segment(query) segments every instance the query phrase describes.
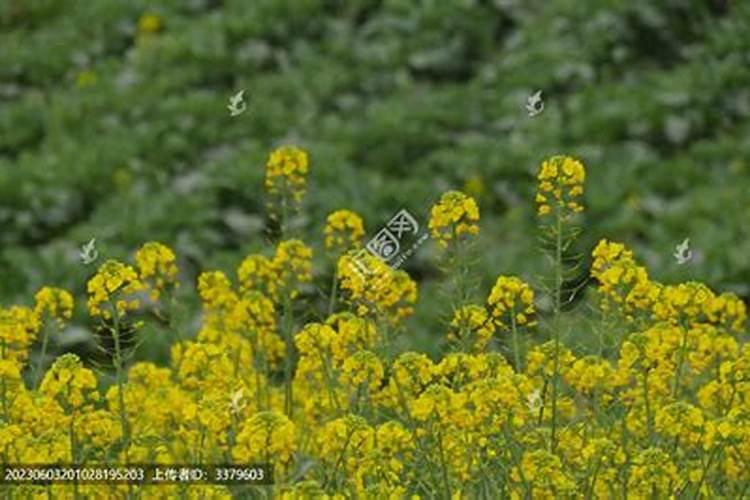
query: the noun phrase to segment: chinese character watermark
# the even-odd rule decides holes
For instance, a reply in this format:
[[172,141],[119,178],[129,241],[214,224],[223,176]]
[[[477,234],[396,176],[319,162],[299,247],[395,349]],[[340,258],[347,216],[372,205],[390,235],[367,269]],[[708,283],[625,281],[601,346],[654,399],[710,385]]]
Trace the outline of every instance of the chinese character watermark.
[[370,276],[374,273],[368,266],[364,258],[367,252],[387,263],[394,269],[399,268],[429,236],[427,233],[422,234],[408,249],[401,251],[401,242],[407,235],[418,235],[420,226],[416,219],[405,209],[401,209],[397,214],[393,216],[385,226],[379,230],[373,238],[352,258],[352,265],[355,272],[363,276]]

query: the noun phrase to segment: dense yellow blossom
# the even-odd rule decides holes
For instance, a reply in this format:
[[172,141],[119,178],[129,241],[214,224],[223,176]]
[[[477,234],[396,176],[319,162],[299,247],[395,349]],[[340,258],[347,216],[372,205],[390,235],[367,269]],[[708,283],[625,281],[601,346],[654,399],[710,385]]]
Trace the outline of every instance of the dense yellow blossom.
[[272,263],[272,267],[278,280],[276,289],[277,288],[282,296],[287,295],[294,299],[299,293],[301,285],[308,283],[312,280],[312,262],[313,253],[312,249],[299,240],[293,239],[281,242],[277,247]]
[[35,303],[34,312],[40,317],[46,314],[55,319],[59,326],[63,326],[65,322],[71,318],[74,305],[74,299],[70,292],[66,290],[52,287],[43,287],[35,294]]
[[176,263],[176,257],[173,251],[169,247],[157,242],[148,242],[141,247],[137,252],[135,257],[140,279],[143,283],[148,285],[151,300],[157,301],[165,288],[170,285],[176,285],[176,277],[178,270]]
[[262,255],[254,254],[246,257],[242,262],[237,270],[240,293],[245,294],[255,291],[261,292],[270,298],[277,300],[278,296],[279,277],[272,261]]
[[139,278],[138,274],[134,268],[115,260],[108,260],[102,264],[95,275],[88,281],[87,288],[89,296],[88,303],[89,315],[94,316],[100,316],[106,319],[110,319],[115,311],[120,316],[139,307],[141,302],[136,294],[144,290],[145,286]]
[[443,247],[447,247],[452,241],[456,241],[463,235],[476,235],[479,231],[478,223],[480,216],[478,207],[474,199],[458,191],[450,191],[443,194],[438,202],[432,207],[429,227],[432,237]]
[[495,322],[491,319],[486,309],[477,305],[467,305],[456,310],[450,324],[451,328],[447,336],[448,342],[455,342],[465,348],[478,352],[484,351],[495,331]]
[[271,153],[266,165],[265,186],[268,193],[273,196],[290,196],[296,202],[301,201],[306,189],[306,181],[309,170],[309,161],[307,152],[296,146],[282,146]]
[[46,374],[40,386],[40,391],[44,394],[57,400],[62,406],[71,410],[78,410],[99,399],[96,377],[92,371],[83,367],[79,358],[73,354],[64,354],[58,358]]
[[368,252],[364,251],[356,254],[348,253],[338,259],[337,272],[342,288],[357,315],[362,316],[387,317],[393,324],[413,313],[413,304],[417,298],[417,289],[416,284],[405,271],[392,269],[382,260]]
[[363,220],[358,214],[348,210],[338,210],[328,215],[324,232],[325,238],[324,242],[327,249],[339,254],[351,249],[361,247],[361,238],[365,235]]
[[282,466],[289,462],[296,448],[297,438],[295,425],[286,416],[273,412],[260,412],[241,424],[236,444],[232,452],[234,459],[241,463],[277,463]]
[[510,329],[512,325],[525,325],[531,323],[535,311],[533,291],[530,286],[517,277],[499,276],[487,300],[488,307],[496,324],[506,329]]
[[6,309],[0,307],[0,346],[2,346],[2,358],[15,359],[21,361],[28,359],[28,350],[37,337],[41,329],[42,325],[38,314],[33,310],[27,307],[21,306],[12,306]]
[[540,216],[545,216],[555,213],[564,218],[571,214],[580,212],[584,209],[579,200],[583,193],[585,177],[585,168],[581,162],[568,156],[554,156],[542,163],[538,176],[538,190],[535,198]]

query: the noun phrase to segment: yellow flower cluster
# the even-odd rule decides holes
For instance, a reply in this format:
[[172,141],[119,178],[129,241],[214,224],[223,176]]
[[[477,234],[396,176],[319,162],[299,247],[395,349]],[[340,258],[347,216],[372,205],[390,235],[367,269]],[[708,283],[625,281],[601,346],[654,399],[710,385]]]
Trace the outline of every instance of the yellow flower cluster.
[[[547,331],[565,324],[562,320],[525,337],[523,347],[516,342],[516,329],[535,322],[534,289],[517,277],[499,276],[483,305],[467,303],[457,308],[447,327],[452,351],[434,355],[405,350],[393,335],[416,304],[417,286],[409,276],[369,254],[345,253],[335,262],[346,306],[332,314],[320,313],[321,304],[299,290],[314,279],[312,251],[300,240],[280,241],[273,259],[253,254],[239,265],[237,284],[219,270],[201,273],[195,286],[203,308],[196,334],[174,342],[164,366],[143,361],[124,367],[124,376],[108,386],[73,353],[59,356],[37,384],[28,384],[26,360],[47,319],[71,319],[72,301],[67,292],[46,287],[37,294],[35,307],[0,307],[0,460],[4,463],[273,463],[274,486],[242,486],[249,496],[289,499],[342,498],[743,498],[750,483],[750,348],[745,342],[747,313],[744,301],[732,294],[718,294],[699,282],[668,285],[653,282],[626,246],[604,240],[596,246],[591,272],[606,318],[621,316],[618,330],[591,314],[591,334],[617,337],[615,343],[596,338],[589,344],[565,345],[569,337]],[[139,306],[138,296],[171,283],[176,275],[173,252],[160,244],[145,245],[136,257],[137,269],[116,261],[106,261],[88,283],[90,316],[106,322]],[[14,497],[95,498],[233,498],[234,488],[199,484],[172,486],[89,484],[11,486]],[[560,170],[545,176],[571,189],[583,181],[575,166],[552,162]],[[513,332],[513,364],[502,342],[490,343],[496,327]]]
[[115,260],[111,259],[104,262],[99,268],[94,276],[88,281],[87,290],[89,295],[88,304],[89,314],[93,317],[101,316],[106,319],[112,318],[114,313],[122,317],[126,312],[135,310],[140,307],[140,300],[136,294],[145,290],[145,285],[140,281],[139,276],[134,268]]
[[495,332],[495,322],[491,320],[485,308],[471,303],[456,310],[450,324],[450,328],[447,338],[448,342],[457,343],[474,352],[480,352],[484,351]]
[[55,319],[61,328],[64,326],[65,321],[70,319],[72,316],[74,301],[72,294],[66,290],[52,287],[43,287],[35,294],[35,304],[34,311],[37,316],[42,317],[46,314]]
[[324,242],[327,249],[333,251],[337,254],[341,254],[348,250],[358,248],[361,244],[361,238],[365,235],[363,220],[358,214],[348,210],[338,210],[328,215],[324,232],[325,238]]
[[673,324],[692,325],[711,324],[728,331],[739,332],[743,329],[747,318],[747,308],[743,301],[731,293],[716,294],[704,284],[691,282],[674,285],[665,285],[651,280],[645,268],[637,264],[631,251],[622,244],[601,240],[592,252],[593,260],[591,274],[598,282],[598,289],[602,298],[602,309],[609,310],[612,303],[623,311],[625,319],[631,322],[642,323],[657,320]]
[[584,189],[585,175],[585,168],[581,162],[568,156],[554,156],[542,163],[538,177],[538,190],[536,196],[537,209],[540,216],[545,216],[555,213],[564,218],[584,210],[579,201]]
[[278,279],[277,288],[282,294],[288,294],[291,298],[295,298],[299,294],[300,286],[311,281],[312,277],[312,266],[311,262],[313,254],[312,249],[299,240],[289,240],[279,243],[272,265]]
[[458,240],[463,234],[476,235],[479,231],[478,223],[480,216],[478,207],[474,199],[458,191],[450,191],[443,194],[438,202],[432,207],[429,227],[432,237],[443,247],[447,247],[452,242]]
[[86,410],[85,403],[91,404],[99,399],[99,395],[96,389],[97,385],[97,379],[92,371],[83,367],[79,358],[73,354],[64,354],[56,359],[51,368],[47,371],[40,387],[40,392],[58,401],[64,408],[69,407],[71,411]]
[[394,324],[413,313],[413,305],[417,298],[417,289],[416,284],[407,273],[401,270],[394,270],[379,258],[366,251],[355,253],[351,252],[343,255],[338,259],[337,270],[342,290],[346,292],[348,301],[358,315],[385,318]]
[[135,255],[135,259],[139,273],[139,277],[142,282],[149,285],[150,297],[152,301],[157,301],[165,288],[170,285],[176,285],[176,277],[178,270],[176,263],[176,257],[173,251],[168,247],[163,244],[156,242],[148,242],[141,247]]
[[307,152],[296,146],[282,146],[271,153],[266,165],[265,186],[266,190],[270,195],[284,198],[289,196],[296,202],[300,202],[306,190],[306,178],[309,171],[309,161]]
[[312,249],[299,240],[293,239],[280,242],[272,259],[256,254],[250,255],[244,259],[237,271],[241,293],[246,294],[253,291],[261,292],[276,303],[285,295],[295,298],[300,293],[300,287],[312,280]]
[[535,312],[534,299],[534,293],[530,286],[517,277],[499,276],[487,300],[487,304],[493,319],[497,325],[508,330],[515,326],[533,324],[531,318]]
[[233,458],[240,463],[270,463],[271,457],[281,466],[289,463],[297,446],[298,439],[295,424],[284,415],[269,410],[257,413],[243,423],[237,436],[237,441],[233,451]]
[[33,309],[22,306],[12,306],[6,309],[0,307],[0,344],[3,354],[10,359],[15,359],[21,361],[28,359],[28,351],[30,347],[36,339],[42,327],[42,323],[39,315]]

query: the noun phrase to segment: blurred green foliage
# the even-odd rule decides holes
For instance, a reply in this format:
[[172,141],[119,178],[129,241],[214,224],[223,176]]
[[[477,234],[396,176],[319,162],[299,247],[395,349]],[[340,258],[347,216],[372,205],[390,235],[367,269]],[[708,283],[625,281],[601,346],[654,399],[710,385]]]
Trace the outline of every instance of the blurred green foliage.
[[[482,276],[482,295],[498,274],[519,274],[534,281],[544,260],[537,247],[533,199],[536,169],[543,158],[560,152],[580,157],[588,167],[585,228],[577,250],[585,256],[603,236],[630,244],[658,280],[703,280],[715,288],[750,295],[750,6],[747,2],[711,0],[380,0],[181,0],[149,1],[1,0],[0,5],[0,303],[27,303],[42,284],[67,287],[84,299],[85,281],[93,270],[78,263],[78,246],[96,236],[101,254],[127,260],[143,241],[159,240],[175,248],[188,283],[200,269],[221,268],[231,273],[244,255],[263,248],[265,219],[262,185],[266,155],[279,143],[294,142],[311,151],[312,167],[304,214],[298,224],[322,262],[321,233],[327,212],[346,207],[362,214],[372,235],[400,208],[408,208],[426,227],[430,205],[447,189],[464,189],[478,199],[483,214],[475,268]],[[432,245],[424,245],[404,267],[421,281],[422,301],[413,325],[418,343],[437,333],[445,307],[437,292],[441,282]],[[671,250],[690,236],[696,259],[688,266],[677,266]],[[228,116],[228,97],[245,88],[249,109],[237,118]],[[532,119],[523,110],[526,96],[543,89],[545,111]],[[162,25],[156,33],[139,33],[138,22],[145,13],[157,16]],[[319,285],[325,289],[329,265],[320,267]]]

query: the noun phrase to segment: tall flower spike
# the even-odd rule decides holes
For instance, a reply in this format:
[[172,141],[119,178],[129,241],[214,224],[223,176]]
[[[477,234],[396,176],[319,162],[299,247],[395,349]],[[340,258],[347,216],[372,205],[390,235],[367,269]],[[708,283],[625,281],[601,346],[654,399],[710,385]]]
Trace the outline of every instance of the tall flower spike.
[[116,260],[110,259],[102,264],[95,275],[88,281],[87,290],[89,294],[88,305],[89,312],[92,317],[99,316],[110,320],[112,313],[107,304],[114,304],[119,315],[123,315],[128,311],[138,309],[141,301],[134,295],[144,290],[144,285],[140,280],[137,272],[130,266]]
[[159,299],[161,293],[167,286],[172,285],[177,286],[176,277],[178,270],[175,262],[176,258],[175,254],[169,247],[157,242],[147,242],[137,252],[135,258],[139,273],[140,279],[149,286],[149,293],[151,300],[155,301]]
[[306,191],[306,179],[309,169],[309,160],[307,152],[296,146],[282,146],[271,153],[266,166],[265,188],[270,195],[284,197],[291,196],[296,203],[300,202]]
[[535,311],[534,302],[534,293],[530,286],[517,277],[499,276],[487,300],[490,312],[497,325],[507,330],[513,321],[518,325],[532,324],[532,317]]
[[361,247],[361,239],[365,232],[362,218],[357,214],[348,210],[338,210],[328,215],[324,232],[325,236],[325,245],[327,249],[337,254],[341,254],[348,250]]
[[585,167],[580,161],[568,156],[553,156],[542,163],[538,177],[538,190],[535,198],[538,208],[538,215],[543,218],[558,211],[563,218],[567,218],[576,213],[583,212],[583,207],[579,200],[584,191],[585,173]]
[[478,207],[474,199],[459,191],[450,191],[443,194],[438,202],[432,207],[429,227],[432,237],[444,248],[464,235],[476,235],[479,231],[478,223],[480,216]]

